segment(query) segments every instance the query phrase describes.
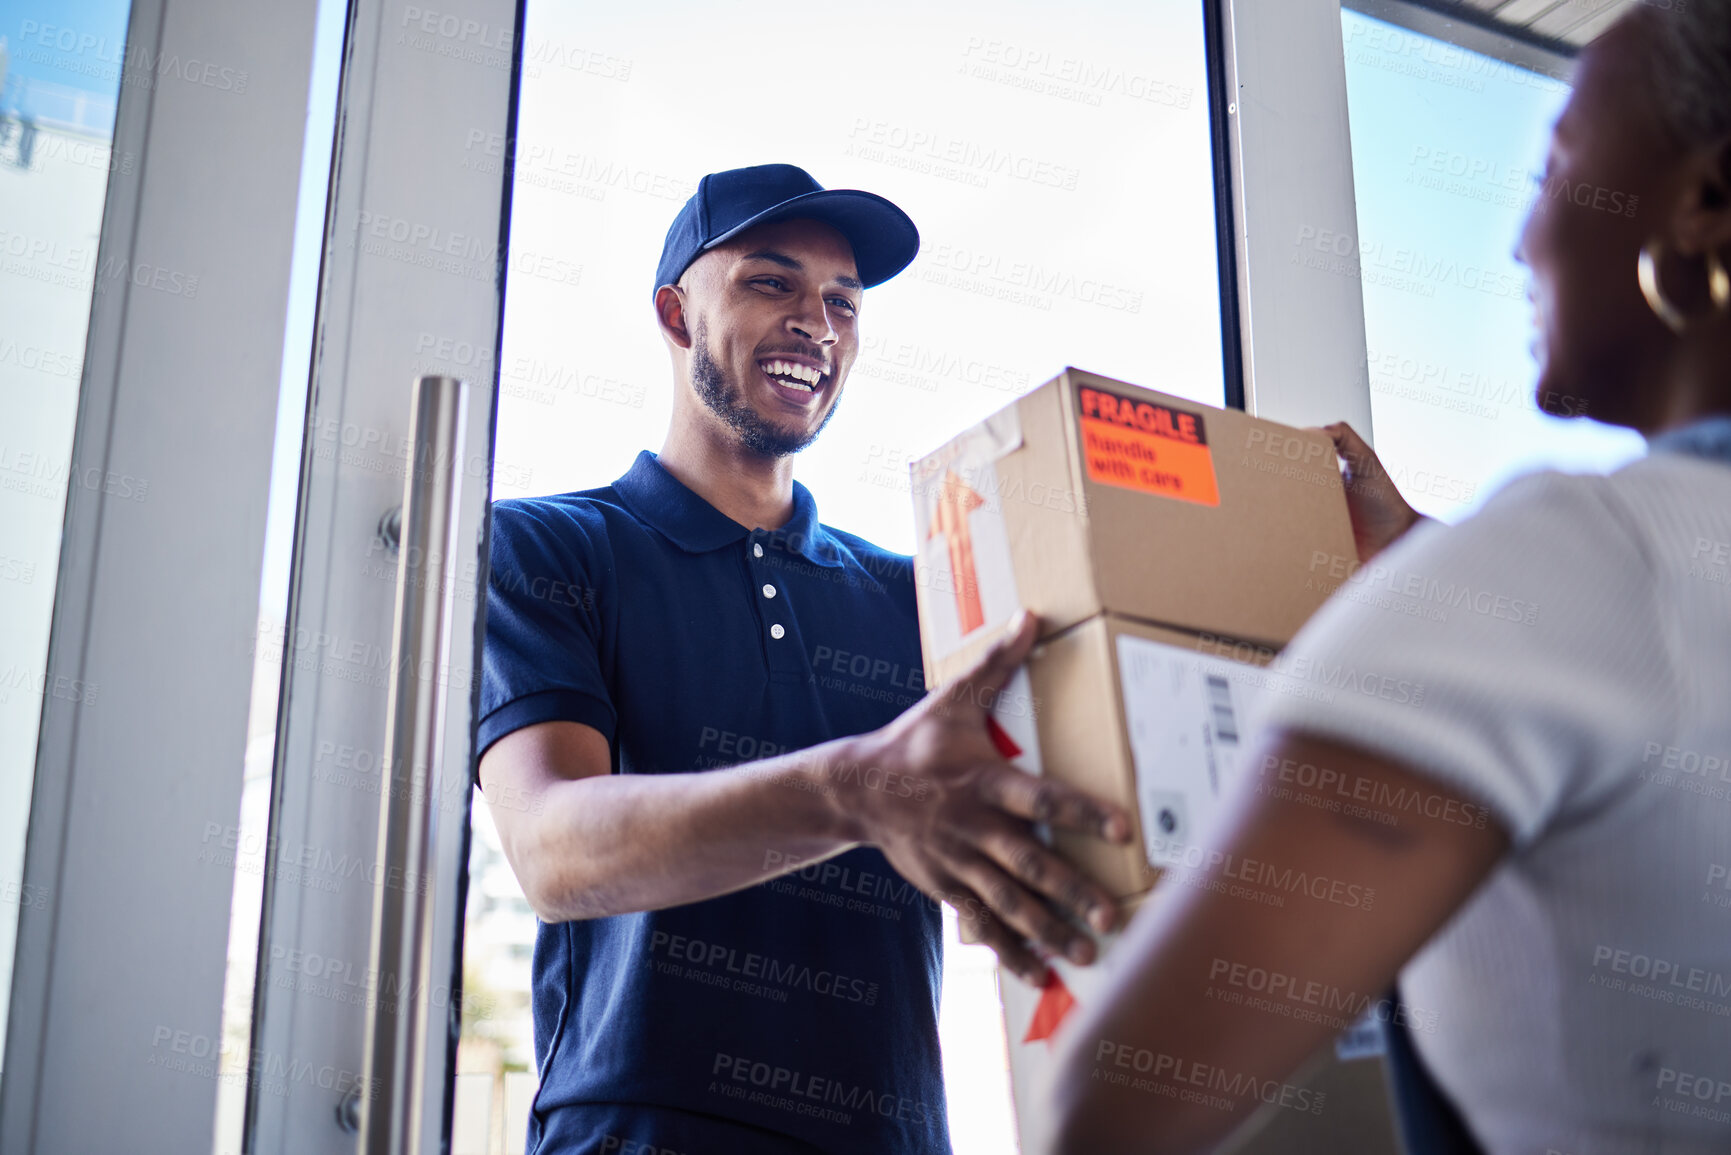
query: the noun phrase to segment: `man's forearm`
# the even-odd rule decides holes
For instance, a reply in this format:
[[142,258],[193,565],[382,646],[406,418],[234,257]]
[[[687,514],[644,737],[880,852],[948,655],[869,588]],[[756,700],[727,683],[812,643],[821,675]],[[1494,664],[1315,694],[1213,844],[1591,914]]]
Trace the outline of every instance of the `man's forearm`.
[[531,844],[520,853],[535,864],[535,911],[545,921],[566,921],[663,908],[704,900],[749,887],[805,863],[828,857],[855,846],[853,825],[835,801],[837,779],[870,773],[853,756],[853,739],[841,739],[806,750],[729,768],[692,773],[603,775],[559,782],[547,788]]

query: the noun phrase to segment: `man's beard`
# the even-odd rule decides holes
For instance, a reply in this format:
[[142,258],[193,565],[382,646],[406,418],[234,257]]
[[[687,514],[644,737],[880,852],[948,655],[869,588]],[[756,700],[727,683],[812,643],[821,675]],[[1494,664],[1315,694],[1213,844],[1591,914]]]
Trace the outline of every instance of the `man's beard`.
[[700,322],[694,327],[691,375],[696,392],[707,407],[738,435],[742,445],[753,454],[766,458],[779,458],[797,453],[812,444],[834,415],[839,399],[833,397],[828,411],[817,428],[805,435],[785,432],[764,418],[745,401],[742,389],[728,378],[708,350],[705,326]]

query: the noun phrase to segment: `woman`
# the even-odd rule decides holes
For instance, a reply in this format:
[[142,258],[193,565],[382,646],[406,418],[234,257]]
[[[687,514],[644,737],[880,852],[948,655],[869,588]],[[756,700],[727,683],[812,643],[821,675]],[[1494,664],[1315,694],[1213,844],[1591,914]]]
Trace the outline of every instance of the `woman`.
[[[1056,1094],[1062,1152],[1199,1152],[1224,1136],[1339,1030],[1319,1008],[1363,1008],[1400,980],[1420,1056],[1490,1155],[1731,1152],[1731,597],[1731,74],[1731,0],[1638,6],[1581,54],[1574,93],[1555,127],[1544,186],[1523,231],[1518,255],[1531,269],[1541,335],[1539,405],[1642,431],[1654,452],[1610,477],[1542,474],[1513,483],[1459,527],[1423,524],[1398,497],[1361,477],[1348,484],[1363,558],[1377,552],[1378,597],[1335,598],[1292,643],[1281,661],[1337,663],[1424,686],[1421,705],[1337,692],[1329,703],[1287,694],[1265,705],[1242,788],[1191,885],[1164,885],[1118,949],[1127,956],[1109,995],[1066,1031]],[[1444,615],[1398,613],[1411,590],[1469,589]],[[1593,207],[1599,189],[1639,198],[1633,219]],[[1349,429],[1334,428],[1350,470],[1376,464]],[[1260,883],[1284,905],[1241,897]]]

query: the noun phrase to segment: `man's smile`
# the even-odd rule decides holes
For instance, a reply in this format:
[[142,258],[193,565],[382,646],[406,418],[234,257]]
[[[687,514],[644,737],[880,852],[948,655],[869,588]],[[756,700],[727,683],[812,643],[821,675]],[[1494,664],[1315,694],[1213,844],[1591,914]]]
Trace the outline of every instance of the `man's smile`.
[[822,362],[812,358],[787,354],[778,354],[758,360],[759,369],[780,395],[802,405],[807,404],[823,391],[830,378]]

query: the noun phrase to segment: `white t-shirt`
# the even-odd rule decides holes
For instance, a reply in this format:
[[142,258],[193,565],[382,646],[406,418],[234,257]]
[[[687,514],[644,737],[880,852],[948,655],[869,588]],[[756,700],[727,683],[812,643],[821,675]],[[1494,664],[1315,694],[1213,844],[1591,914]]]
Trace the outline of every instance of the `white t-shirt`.
[[1341,663],[1423,686],[1418,705],[1344,692],[1325,702],[1267,695],[1260,721],[1345,741],[1405,764],[1484,804],[1511,830],[1514,846],[1484,886],[1401,973],[1403,996],[1435,1021],[1413,1035],[1423,1059],[1492,1155],[1642,1155],[1731,1151],[1731,466],[1679,454],[1658,452],[1607,477],[1543,473],[1514,482],[1459,527],[1422,524],[1349,580],[1293,641],[1279,661]]

